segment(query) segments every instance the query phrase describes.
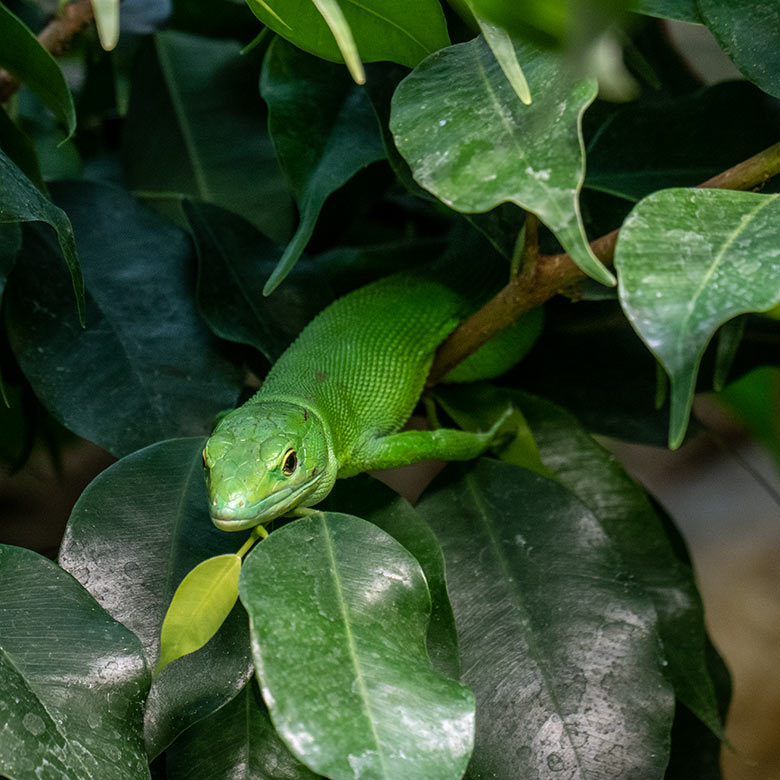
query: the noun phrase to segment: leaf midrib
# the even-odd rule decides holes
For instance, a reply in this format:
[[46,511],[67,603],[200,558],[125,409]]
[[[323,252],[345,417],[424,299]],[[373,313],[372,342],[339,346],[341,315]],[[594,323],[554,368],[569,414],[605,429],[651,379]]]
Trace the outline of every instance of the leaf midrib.
[[350,626],[348,609],[344,598],[342,584],[329,527],[325,515],[320,512],[320,518],[330,566],[329,570],[335,587],[338,605],[341,613],[350,656],[360,692],[360,696],[362,707],[376,745],[376,749],[383,777],[389,777],[385,763],[385,758],[382,745],[377,732],[368,692],[355,645],[354,637]]

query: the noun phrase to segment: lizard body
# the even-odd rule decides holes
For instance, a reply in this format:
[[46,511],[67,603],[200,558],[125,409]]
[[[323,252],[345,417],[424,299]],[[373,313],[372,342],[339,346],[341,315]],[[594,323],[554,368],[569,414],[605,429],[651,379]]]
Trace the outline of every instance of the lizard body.
[[317,315],[272,367],[260,390],[247,402],[221,419],[203,451],[212,520],[222,530],[241,530],[314,505],[330,492],[336,479],[376,468],[388,468],[434,458],[465,460],[478,456],[490,445],[502,420],[482,434],[449,429],[400,432],[420,398],[437,347],[484,296],[485,275],[481,281],[429,271],[401,272],[362,287],[337,300]]

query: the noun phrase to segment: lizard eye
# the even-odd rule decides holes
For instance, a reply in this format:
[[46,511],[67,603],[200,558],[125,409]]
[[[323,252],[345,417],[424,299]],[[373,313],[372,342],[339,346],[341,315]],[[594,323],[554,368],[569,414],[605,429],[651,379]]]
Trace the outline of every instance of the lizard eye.
[[290,450],[285,456],[282,465],[282,469],[285,476],[291,476],[296,470],[298,463],[297,453],[293,450]]

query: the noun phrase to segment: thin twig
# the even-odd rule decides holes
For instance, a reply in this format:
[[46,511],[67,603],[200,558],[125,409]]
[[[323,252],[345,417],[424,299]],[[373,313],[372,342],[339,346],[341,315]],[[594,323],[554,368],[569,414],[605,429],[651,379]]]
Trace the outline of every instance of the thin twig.
[[[541,256],[534,265],[534,273],[520,273],[481,308],[458,326],[439,348],[427,381],[427,386],[433,386],[451,370],[501,330],[525,313],[572,286],[586,276],[567,253]],[[699,187],[741,190],[750,190],[761,186],[770,178],[780,173],[780,142],[700,184]],[[619,231],[616,229],[594,240],[590,245],[597,258],[607,265],[612,265]]]
[[[93,21],[94,17],[91,0],[77,0],[65,7],[60,15],[47,24],[37,37],[41,45],[54,56],[60,56],[66,51],[74,37]],[[21,84],[12,74],[5,70],[0,69],[0,103],[4,103],[20,88]]]

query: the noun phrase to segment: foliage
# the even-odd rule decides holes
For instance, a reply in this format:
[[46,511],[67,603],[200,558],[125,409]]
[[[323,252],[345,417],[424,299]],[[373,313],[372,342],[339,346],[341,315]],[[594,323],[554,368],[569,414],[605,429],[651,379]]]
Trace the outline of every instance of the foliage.
[[[101,31],[80,32],[61,67],[35,38],[43,22],[32,2],[0,2],[1,65],[23,82],[21,90],[0,73],[0,197],[0,295],[2,302],[0,457],[11,468],[23,462],[39,407],[69,431],[104,448],[118,459],[85,489],[72,512],[56,564],[26,549],[0,544],[0,775],[16,780],[60,778],[404,778],[715,778],[728,681],[708,641],[693,573],[670,521],[590,434],[604,431],[647,443],[684,441],[694,391],[733,380],[722,397],[759,429],[775,418],[780,321],[759,316],[780,304],[780,220],[771,177],[780,170],[777,147],[705,190],[693,187],[780,140],[780,35],[770,0],[636,0],[632,3],[342,0],[176,0],[166,29],[155,29],[134,0],[123,3],[120,41],[112,54],[116,3],[97,7]],[[445,424],[484,430],[511,405],[516,436],[488,459],[446,467],[414,507],[368,475],[341,481],[316,514],[275,524],[267,540],[219,532],[209,521],[201,465],[201,446],[218,412],[237,404],[310,319],[335,297],[400,268],[408,269],[462,246],[480,246],[505,268],[511,320],[527,312],[537,342],[520,365],[493,383],[438,385],[425,402]],[[706,24],[749,82],[695,88],[668,61],[657,16]],[[599,81],[628,77],[623,65],[595,54],[623,42],[637,95],[624,107],[597,97]],[[671,416],[655,407],[657,360],[670,377]],[[493,334],[492,300],[476,315]],[[468,272],[482,276],[486,258],[472,254]],[[611,272],[613,239],[593,240],[621,227]],[[578,303],[546,300],[562,290]]]

